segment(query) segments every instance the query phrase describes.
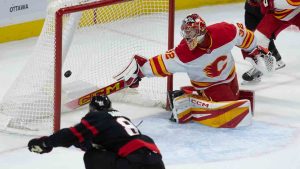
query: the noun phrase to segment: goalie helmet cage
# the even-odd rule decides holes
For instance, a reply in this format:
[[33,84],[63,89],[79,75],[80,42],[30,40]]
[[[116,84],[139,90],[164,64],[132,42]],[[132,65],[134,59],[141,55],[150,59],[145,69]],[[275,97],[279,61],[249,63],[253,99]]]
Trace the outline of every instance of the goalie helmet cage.
[[[127,65],[134,54],[139,54],[149,58],[172,48],[174,43],[174,0],[54,0],[48,5],[47,14],[43,29],[31,57],[11,87],[4,96],[0,106],[0,130],[7,132],[34,135],[48,134],[60,129],[60,119],[64,101],[76,98],[85,94],[78,92],[76,96],[69,96],[65,90],[76,90],[84,85],[94,89],[103,87],[114,82],[113,75],[117,74],[121,69]],[[124,89],[122,93],[112,94],[111,98],[123,102],[135,102],[144,99],[154,101],[154,104],[167,104],[167,92],[173,88],[173,76],[167,78],[144,78],[137,89]],[[69,69],[73,73],[67,78],[61,75]],[[134,97],[137,93],[138,97]]]

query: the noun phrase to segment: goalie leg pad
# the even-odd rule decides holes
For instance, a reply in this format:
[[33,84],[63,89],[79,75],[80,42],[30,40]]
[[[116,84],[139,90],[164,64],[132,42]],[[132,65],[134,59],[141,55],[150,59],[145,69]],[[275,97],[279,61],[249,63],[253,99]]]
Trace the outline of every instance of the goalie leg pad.
[[190,105],[190,101],[189,96],[188,94],[184,94],[180,96],[173,99],[173,103],[172,116],[173,120],[177,122],[178,123],[184,123],[190,121],[191,119],[192,118],[190,109],[191,109]]
[[185,123],[192,120],[192,121],[208,126],[218,128],[234,128],[238,127],[247,126],[251,124],[252,120],[252,113],[250,101],[248,100],[227,101],[223,102],[214,102],[201,99],[199,96],[191,94],[192,95],[185,95],[175,98],[174,102],[173,115],[175,120],[179,123]]

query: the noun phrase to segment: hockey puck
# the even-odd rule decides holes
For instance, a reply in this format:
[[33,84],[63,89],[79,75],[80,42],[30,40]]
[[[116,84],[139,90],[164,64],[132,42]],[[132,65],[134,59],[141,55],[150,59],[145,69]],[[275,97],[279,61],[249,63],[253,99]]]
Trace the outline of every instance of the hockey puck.
[[72,73],[69,69],[68,71],[65,72],[64,75],[66,78],[70,77]]

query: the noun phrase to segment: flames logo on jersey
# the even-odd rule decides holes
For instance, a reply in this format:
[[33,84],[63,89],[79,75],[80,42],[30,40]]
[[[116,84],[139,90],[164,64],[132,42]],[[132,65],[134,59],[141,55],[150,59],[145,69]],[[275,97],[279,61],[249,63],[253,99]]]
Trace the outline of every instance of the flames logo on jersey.
[[213,62],[209,65],[205,67],[204,71],[208,77],[212,77],[210,78],[216,77],[220,75],[227,65],[227,56],[224,55],[219,57]]

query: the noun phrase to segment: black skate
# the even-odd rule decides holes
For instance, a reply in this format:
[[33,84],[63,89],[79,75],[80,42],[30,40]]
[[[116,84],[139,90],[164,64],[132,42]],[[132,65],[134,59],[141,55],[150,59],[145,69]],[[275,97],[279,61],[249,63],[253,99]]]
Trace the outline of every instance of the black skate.
[[275,70],[277,70],[285,67],[287,65],[281,60],[277,61],[276,60],[276,65]]
[[243,84],[256,83],[257,83],[261,81],[261,77],[263,74],[262,72],[253,67],[242,75],[242,79],[245,81],[241,83]]
[[[263,73],[255,68],[253,67],[242,75],[242,79],[245,80],[241,83],[244,84],[259,83],[261,80],[262,75],[263,77]],[[277,61],[276,60],[276,65],[275,70],[278,70],[283,68],[287,65],[281,60]]]

